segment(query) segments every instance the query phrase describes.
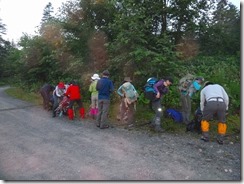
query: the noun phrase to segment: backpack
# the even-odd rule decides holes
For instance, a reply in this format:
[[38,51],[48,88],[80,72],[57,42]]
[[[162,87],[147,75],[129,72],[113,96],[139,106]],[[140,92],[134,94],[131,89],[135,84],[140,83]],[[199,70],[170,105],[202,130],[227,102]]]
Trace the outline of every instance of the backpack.
[[187,75],[183,77],[180,79],[178,89],[181,91],[187,91],[191,85],[195,78],[195,76],[191,74],[187,74]]
[[166,116],[171,118],[177,123],[182,123],[183,119],[181,112],[177,111],[177,110],[169,108],[169,109],[166,110]]
[[155,91],[153,87],[154,84],[158,82],[158,79],[154,77],[152,77],[148,79],[146,84],[144,86],[144,92],[154,92],[155,94]]
[[192,132],[196,131],[199,135],[201,132],[201,127],[202,113],[200,109],[200,107],[195,111],[193,120],[188,124],[186,128],[186,132],[190,131]]
[[138,94],[133,85],[129,82],[125,82],[122,86],[122,89],[125,94],[126,99],[129,104],[130,104],[136,101],[138,97]]

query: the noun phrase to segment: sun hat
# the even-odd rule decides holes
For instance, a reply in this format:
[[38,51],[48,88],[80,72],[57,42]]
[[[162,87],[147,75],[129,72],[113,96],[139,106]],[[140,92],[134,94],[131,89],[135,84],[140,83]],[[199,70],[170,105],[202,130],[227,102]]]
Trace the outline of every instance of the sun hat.
[[200,82],[204,82],[204,78],[199,76],[198,77],[197,76],[195,80],[199,80]]
[[131,77],[126,77],[125,76],[124,81],[128,82],[132,82],[133,81],[129,78]]
[[90,78],[94,80],[99,80],[100,78],[98,74],[92,74],[94,75]]

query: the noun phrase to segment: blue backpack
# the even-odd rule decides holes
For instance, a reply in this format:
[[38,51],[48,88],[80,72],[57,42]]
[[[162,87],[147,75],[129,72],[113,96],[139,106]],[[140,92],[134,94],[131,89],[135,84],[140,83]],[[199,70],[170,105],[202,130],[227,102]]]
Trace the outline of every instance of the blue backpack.
[[166,110],[166,115],[171,118],[177,123],[182,123],[183,119],[181,112],[178,111],[174,109],[169,108],[169,109]]
[[144,86],[144,92],[154,92],[155,94],[155,91],[153,87],[154,84],[158,82],[158,79],[154,77],[152,77],[148,79],[146,84]]

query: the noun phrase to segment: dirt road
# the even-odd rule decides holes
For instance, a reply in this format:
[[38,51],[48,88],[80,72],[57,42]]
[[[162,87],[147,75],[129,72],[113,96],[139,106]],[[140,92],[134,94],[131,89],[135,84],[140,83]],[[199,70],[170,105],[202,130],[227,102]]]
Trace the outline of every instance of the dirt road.
[[96,127],[94,122],[90,120],[79,121],[77,120],[71,122],[65,117],[60,117],[52,118],[50,112],[44,111],[41,106],[36,106],[8,96],[4,92],[5,87],[0,87],[0,180],[112,180],[116,181],[123,180],[163,180],[241,180],[241,147],[240,143],[234,143],[223,145],[219,145],[215,142],[206,143],[202,142],[191,134],[179,135],[168,133],[161,133],[157,135],[153,135],[133,130],[129,131],[118,127],[101,130]]

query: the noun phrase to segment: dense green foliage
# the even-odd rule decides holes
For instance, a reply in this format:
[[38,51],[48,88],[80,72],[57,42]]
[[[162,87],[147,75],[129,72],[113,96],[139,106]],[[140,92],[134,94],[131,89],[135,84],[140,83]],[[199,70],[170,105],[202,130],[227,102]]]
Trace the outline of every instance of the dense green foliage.
[[[5,25],[0,22],[0,77],[10,78],[16,83],[30,91],[36,91],[46,82],[56,85],[60,81],[69,82],[73,79],[77,79],[82,85],[84,100],[89,100],[88,84],[93,73],[99,73],[108,68],[117,89],[125,76],[130,76],[136,88],[140,91],[147,78],[154,76],[160,78],[171,75],[174,79],[176,84],[171,87],[170,93],[163,98],[165,107],[179,107],[179,96],[176,86],[179,79],[187,73],[203,76],[207,80],[221,84],[229,94],[231,102],[230,107],[232,113],[240,108],[240,12],[231,4],[227,4],[226,1],[184,0],[129,0],[125,1],[119,0],[70,0],[63,4],[58,13],[54,17],[52,4],[48,3],[43,12],[43,16],[39,28],[39,32],[36,36],[23,35],[17,46],[3,40],[1,36],[5,30]],[[196,107],[199,103],[199,93],[193,100]],[[139,102],[144,106],[146,100],[141,96]],[[113,95],[113,101],[116,101],[116,95]]]

